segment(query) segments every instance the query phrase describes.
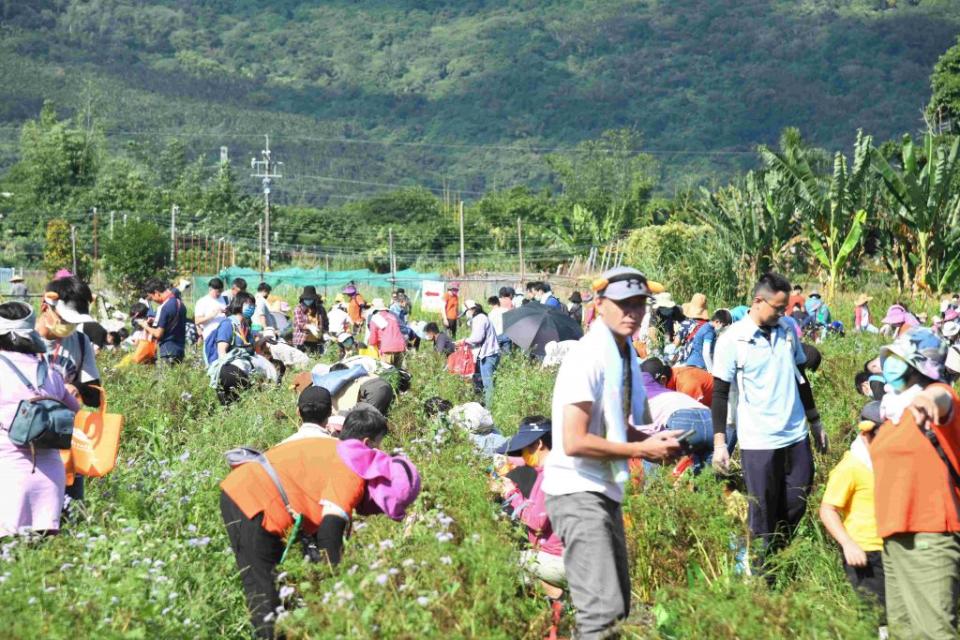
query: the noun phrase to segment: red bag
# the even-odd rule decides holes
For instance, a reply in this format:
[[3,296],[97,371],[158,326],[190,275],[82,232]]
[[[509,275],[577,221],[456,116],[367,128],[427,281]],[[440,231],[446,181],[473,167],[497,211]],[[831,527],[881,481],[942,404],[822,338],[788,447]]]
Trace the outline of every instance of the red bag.
[[459,348],[448,356],[447,365],[447,369],[450,373],[467,377],[473,376],[476,370],[476,363],[471,349],[467,344],[462,344]]

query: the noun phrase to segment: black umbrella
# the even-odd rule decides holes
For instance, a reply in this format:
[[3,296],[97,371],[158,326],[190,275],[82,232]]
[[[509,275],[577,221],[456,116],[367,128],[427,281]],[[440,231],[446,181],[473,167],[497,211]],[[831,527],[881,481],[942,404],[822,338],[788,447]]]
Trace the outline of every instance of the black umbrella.
[[503,316],[504,334],[525,351],[538,355],[545,354],[545,345],[552,341],[577,340],[583,336],[583,331],[579,323],[562,311],[549,307],[538,302],[531,302],[508,311]]

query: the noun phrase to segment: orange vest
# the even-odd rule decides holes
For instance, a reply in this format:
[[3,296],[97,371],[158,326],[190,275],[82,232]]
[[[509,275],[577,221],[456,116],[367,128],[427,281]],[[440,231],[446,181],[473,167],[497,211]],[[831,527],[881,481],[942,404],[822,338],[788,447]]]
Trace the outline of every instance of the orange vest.
[[347,305],[347,308],[348,315],[354,324],[360,324],[363,322],[362,307],[365,303],[364,299],[360,294],[356,294],[350,298]]
[[[954,485],[948,469],[932,445],[920,431],[910,411],[905,411],[898,425],[887,420],[881,427],[870,447],[870,455],[874,466],[877,525],[879,535],[884,538],[901,533],[960,533],[960,492]],[[934,430],[948,459],[956,466],[960,463],[960,399],[954,390],[946,385],[937,384],[949,391],[953,400],[952,416],[948,424],[935,426]]]
[[[345,464],[335,449],[339,440],[323,438],[307,438],[282,444],[268,450],[265,454],[279,477],[293,509],[303,515],[302,527],[305,533],[314,534],[318,528],[323,516],[322,499],[332,502],[350,515],[363,499],[366,482]],[[274,483],[260,464],[251,462],[240,465],[231,471],[219,485],[249,519],[260,513],[264,514],[262,527],[269,532],[280,537],[294,524]]]

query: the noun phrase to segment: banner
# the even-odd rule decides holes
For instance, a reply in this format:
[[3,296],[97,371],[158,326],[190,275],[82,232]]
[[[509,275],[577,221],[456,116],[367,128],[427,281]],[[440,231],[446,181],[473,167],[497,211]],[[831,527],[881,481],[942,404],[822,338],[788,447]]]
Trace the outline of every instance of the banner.
[[443,297],[445,289],[444,281],[425,280],[421,282],[422,288],[422,297],[421,306],[424,311],[437,312],[443,311],[444,307]]

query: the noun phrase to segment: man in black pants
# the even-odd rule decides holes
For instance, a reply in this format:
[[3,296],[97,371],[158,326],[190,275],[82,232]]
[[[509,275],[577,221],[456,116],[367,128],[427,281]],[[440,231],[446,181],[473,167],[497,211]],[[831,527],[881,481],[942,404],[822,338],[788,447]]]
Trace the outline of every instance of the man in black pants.
[[804,369],[806,357],[792,320],[784,317],[791,289],[788,281],[778,274],[768,273],[755,285],[753,302],[747,316],[727,329],[717,341],[713,367],[714,387],[712,414],[714,430],[714,465],[725,470],[730,460],[726,442],[728,403],[732,384],[737,390],[736,424],[745,481],[750,499],[749,522],[752,535],[762,540],[766,552],[789,542],[804,513],[813,478],[814,466],[808,434],[813,433],[814,444],[821,452],[826,450],[826,439]]

